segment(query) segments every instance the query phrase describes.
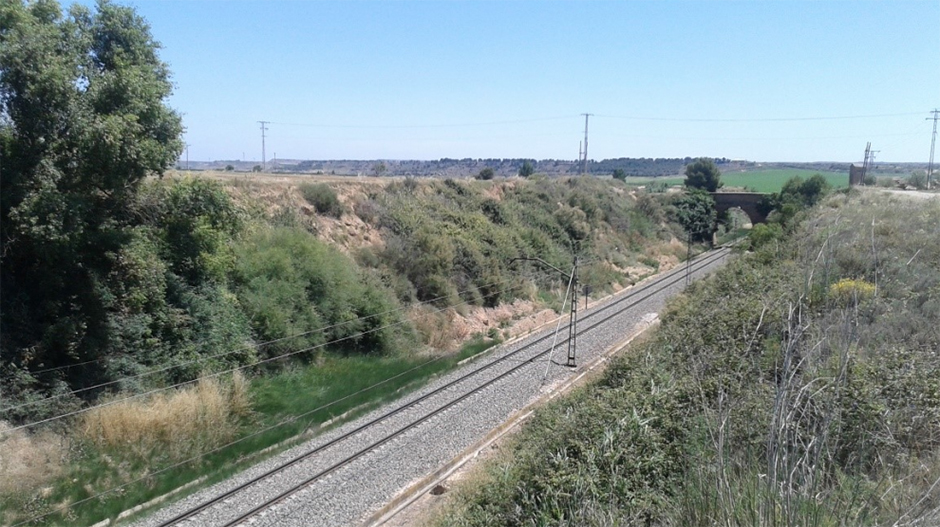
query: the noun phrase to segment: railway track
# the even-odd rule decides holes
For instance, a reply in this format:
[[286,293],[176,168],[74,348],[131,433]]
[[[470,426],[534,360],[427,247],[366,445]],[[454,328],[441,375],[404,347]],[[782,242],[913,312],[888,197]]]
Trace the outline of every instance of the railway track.
[[[382,478],[382,468],[359,466],[370,455],[403,440],[400,450],[422,445],[421,437],[429,429],[447,438],[447,426],[460,429],[459,418],[470,418],[474,402],[483,405],[497,402],[508,389],[518,389],[533,397],[542,389],[547,356],[567,344],[567,336],[555,339],[552,330],[526,339],[510,349],[488,354],[486,361],[451,373],[436,383],[407,397],[388,408],[376,412],[309,442],[308,446],[293,449],[268,466],[251,471],[238,481],[223,488],[214,487],[163,511],[140,524],[150,527],[167,527],[181,525],[207,525],[228,527],[250,523],[254,525],[343,525],[361,518],[363,514],[337,512],[334,517],[326,517],[317,512],[304,512],[302,502],[336,502],[336,492],[325,490],[317,494],[313,487],[348,468],[359,470],[351,485],[339,484],[340,488],[361,487],[372,478]],[[580,318],[577,335],[580,343],[597,330],[611,324],[625,313],[684,284],[688,274],[698,277],[723,261],[731,249],[721,248],[694,259],[688,271],[685,266],[676,268],[651,281],[593,307]],[[570,375],[571,370],[559,366],[553,370],[553,380]],[[461,412],[452,425],[442,421],[436,428],[433,424]],[[402,439],[410,435],[417,436],[409,441]],[[382,505],[372,501],[372,508]]]

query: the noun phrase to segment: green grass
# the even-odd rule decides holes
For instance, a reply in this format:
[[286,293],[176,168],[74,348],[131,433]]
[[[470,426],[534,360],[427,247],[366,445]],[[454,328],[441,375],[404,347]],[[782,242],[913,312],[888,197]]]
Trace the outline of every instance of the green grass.
[[844,172],[827,172],[805,169],[767,169],[742,172],[734,172],[722,173],[721,180],[725,187],[745,187],[757,192],[778,192],[787,180],[798,176],[805,180],[818,173],[824,176],[833,188],[848,187],[848,174]]
[[[725,172],[721,174],[721,181],[725,187],[747,188],[756,192],[778,192],[786,181],[793,177],[799,176],[805,180],[813,175],[818,173],[823,175],[833,188],[848,187],[848,174],[844,172],[826,172],[807,169],[759,169],[742,172]],[[628,177],[625,182],[629,185],[647,185],[651,183],[663,183],[669,186],[684,184],[684,177]]]
[[667,186],[680,185],[684,184],[684,177],[656,177],[634,176],[629,176],[624,180],[627,185],[636,186],[647,185],[651,183],[665,183]]
[[[206,480],[189,491],[220,481],[240,470],[295,443],[295,439],[306,438],[361,415],[384,402],[395,399],[424,385],[438,374],[452,370],[460,360],[481,353],[499,342],[478,337],[465,344],[459,352],[434,360],[430,357],[382,357],[319,355],[308,365],[294,365],[282,372],[253,379],[250,388],[253,416],[244,422],[238,438],[244,440],[192,462],[143,479],[100,499],[92,499],[68,510],[66,514],[54,513],[39,524],[92,524],[105,518],[113,519],[121,512],[174,490],[200,477],[207,476]],[[85,451],[44,496],[5,501],[4,507],[13,506],[0,519],[3,524],[15,523],[40,514],[54,511],[58,504],[73,503],[168,467],[173,462],[167,461],[155,466],[152,459],[131,458],[114,451],[103,451],[84,445]],[[367,388],[388,379],[392,379],[373,389]],[[256,431],[272,429],[253,436]],[[276,447],[261,454],[262,449]],[[327,427],[320,426],[334,419]]]
[[721,245],[743,238],[749,235],[751,229],[738,228],[721,234],[717,238],[717,243]]
[[824,527],[940,524],[940,359],[935,352],[940,343],[935,321],[940,319],[940,204],[877,193],[849,192],[832,195],[772,242],[734,259],[708,279],[694,283],[662,312],[660,326],[618,358],[592,383],[539,409],[483,469],[451,493],[451,502],[431,524],[439,527],[507,525],[635,525]]

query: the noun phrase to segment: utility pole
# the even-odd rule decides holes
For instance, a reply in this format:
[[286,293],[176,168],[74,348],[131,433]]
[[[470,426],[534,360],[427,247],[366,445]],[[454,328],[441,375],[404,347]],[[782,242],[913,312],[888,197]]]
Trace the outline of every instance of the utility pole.
[[588,122],[589,116],[594,115],[589,113],[584,113],[585,119],[585,128],[584,133],[585,135],[583,145],[583,152],[582,163],[581,176],[585,175],[587,170],[588,148]]
[[863,163],[863,180],[867,173],[869,163],[869,159],[871,147],[871,142],[868,142],[866,146]]
[[567,367],[576,367],[577,324],[578,318],[578,301],[577,297],[578,287],[578,257],[574,256],[574,261],[571,282],[571,288],[572,296],[571,309],[569,319],[569,329],[568,350]]
[[262,172],[266,171],[265,170],[265,133],[267,129],[266,124],[270,124],[268,121],[256,121],[261,124],[262,144]]
[[931,180],[933,168],[935,143],[937,135],[937,126],[938,116],[940,116],[940,110],[935,109],[930,113],[934,114],[932,118],[926,118],[933,120],[933,127],[931,145],[927,176],[927,189],[930,189],[931,185]]

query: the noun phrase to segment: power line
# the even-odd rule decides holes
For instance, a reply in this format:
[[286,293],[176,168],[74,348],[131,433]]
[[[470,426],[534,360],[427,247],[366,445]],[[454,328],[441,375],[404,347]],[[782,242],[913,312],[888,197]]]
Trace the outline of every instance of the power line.
[[800,121],[844,120],[888,117],[895,117],[917,115],[922,115],[922,112],[906,112],[904,113],[876,114],[841,116],[779,117],[751,118],[680,118],[660,117],[638,116],[623,116],[604,114],[599,114],[598,117],[630,120],[653,121],[680,122],[777,122]]
[[282,126],[290,126],[324,128],[374,129],[418,129],[441,128],[456,128],[486,126],[492,126],[529,123],[550,121],[570,119],[576,116],[572,115],[567,115],[563,116],[554,116],[539,118],[484,122],[452,123],[448,124],[444,123],[420,125],[421,124],[395,125],[381,125],[339,124],[305,123],[269,122],[269,124],[276,124]]
[[[43,424],[86,413],[95,409],[111,406],[121,402],[136,399],[193,384],[202,379],[208,379],[217,377],[284,358],[319,349],[335,344],[404,324],[408,321],[403,319],[386,325],[339,338],[323,343],[263,359],[251,364],[239,366],[186,381],[113,400],[101,404],[83,408],[73,411],[10,428],[0,433],[0,437],[18,430],[30,428]],[[485,296],[490,296],[520,288],[521,284],[501,290],[493,292]],[[467,302],[462,299],[461,301],[438,308],[438,312]],[[46,401],[59,397],[54,396],[43,400]],[[32,404],[31,402],[18,406],[20,407]]]
[[[44,398],[0,408],[0,412],[15,410],[98,389],[109,387],[125,381],[140,379],[177,368],[191,365],[263,347],[285,341],[327,331],[332,329],[386,315],[404,311],[416,305],[425,305],[444,299],[445,295],[406,306],[402,306],[381,312],[359,317],[334,324],[267,341],[240,347],[212,355],[208,355],[187,361],[175,363],[132,375],[54,395]],[[59,367],[65,368],[99,362],[107,360],[107,357],[77,364]],[[519,287],[514,287],[494,292],[487,296],[510,291]],[[494,282],[480,286],[486,288],[500,284],[500,282]],[[457,292],[458,297],[471,290]],[[42,371],[51,371],[56,368],[50,368]]]
[[[901,112],[897,113],[868,114],[837,116],[764,117],[748,118],[718,118],[708,117],[700,118],[657,116],[636,116],[605,114],[590,114],[605,118],[647,121],[682,122],[776,122],[801,121],[845,120],[922,115],[922,112]],[[415,129],[456,128],[521,124],[572,119],[575,115],[558,115],[536,118],[482,122],[472,122],[388,125],[315,123],[268,121],[264,123],[288,126],[323,128],[376,129]]]
[[407,370],[363,388],[355,392],[326,403],[306,412],[288,418],[225,444],[195,455],[185,460],[179,461],[156,471],[147,473],[139,478],[129,481],[80,500],[56,507],[51,511],[18,523],[11,527],[18,527],[47,517],[56,512],[63,512],[83,503],[94,500],[149,479],[173,469],[188,464],[275,429],[295,422],[351,398],[371,390],[443,359],[447,355],[439,355]]
[[604,134],[609,137],[639,139],[660,139],[683,140],[705,140],[728,141],[809,141],[835,139],[862,139],[872,137],[880,138],[885,137],[909,137],[920,135],[920,132],[907,132],[903,133],[896,133],[856,135],[816,136],[788,136],[756,137],[752,136],[742,137],[696,136],[678,136],[656,135],[628,134]]

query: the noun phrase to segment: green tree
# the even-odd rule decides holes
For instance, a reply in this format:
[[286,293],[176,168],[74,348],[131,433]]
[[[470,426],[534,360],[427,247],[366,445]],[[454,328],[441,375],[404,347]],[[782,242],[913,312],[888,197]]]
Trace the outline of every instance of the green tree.
[[480,171],[476,177],[476,179],[481,180],[492,180],[495,174],[493,168],[487,167]]
[[156,56],[159,45],[151,36],[148,24],[131,9],[100,0],[95,11],[76,4],[65,15],[55,0],[7,1],[0,3],[0,157],[4,165],[0,192],[0,276],[3,342],[0,348],[0,365],[13,364],[27,368],[93,359],[107,347],[111,334],[107,314],[119,308],[107,285],[119,269],[118,256],[133,237],[131,229],[136,217],[131,209],[140,182],[149,175],[162,174],[182,152],[181,117],[165,103],[173,90],[167,66]]
[[689,188],[700,189],[709,192],[714,192],[723,185],[720,180],[720,172],[713,160],[708,158],[699,158],[687,166],[685,172],[685,186]]
[[692,241],[705,241],[709,240],[713,231],[717,215],[714,199],[705,191],[696,189],[691,189],[675,202],[677,219]]
[[535,170],[533,164],[529,160],[525,160],[522,165],[519,171],[519,177],[527,178],[534,174]]
[[613,179],[624,181],[626,180],[626,173],[623,169],[619,168],[618,168],[613,171],[612,175]]
[[783,227],[791,226],[793,218],[801,211],[817,204],[829,191],[831,187],[825,177],[818,173],[805,180],[796,175],[785,182],[780,191],[764,198],[758,204],[758,208],[763,214],[768,215],[768,220],[780,223]]

